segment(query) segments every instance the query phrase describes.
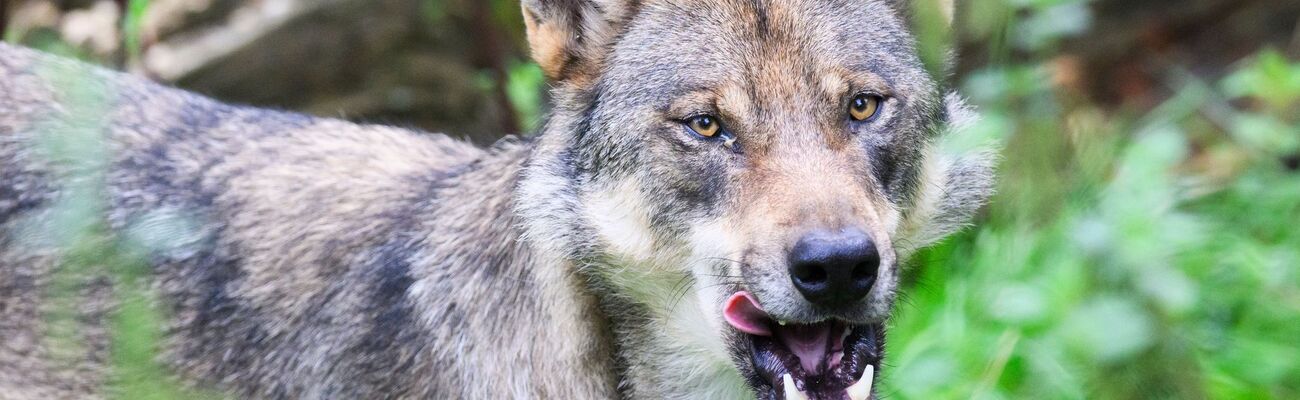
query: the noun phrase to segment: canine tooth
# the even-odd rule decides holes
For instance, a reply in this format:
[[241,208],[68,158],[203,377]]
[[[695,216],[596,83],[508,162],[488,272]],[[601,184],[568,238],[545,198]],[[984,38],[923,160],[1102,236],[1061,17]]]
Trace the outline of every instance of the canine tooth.
[[789,374],[785,374],[783,377],[785,392],[785,400],[808,400],[808,396],[796,388],[793,379]]
[[860,380],[846,389],[848,396],[853,400],[865,400],[870,397],[874,376],[874,366],[870,365],[867,365]]
[[777,323],[781,326],[786,326],[787,324],[787,322],[783,320],[778,320]]

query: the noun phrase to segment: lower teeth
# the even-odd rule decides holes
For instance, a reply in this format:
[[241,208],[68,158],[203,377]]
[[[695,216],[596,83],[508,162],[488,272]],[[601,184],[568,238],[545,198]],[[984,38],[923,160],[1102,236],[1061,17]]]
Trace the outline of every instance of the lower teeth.
[[[855,400],[867,400],[870,396],[874,378],[874,366],[868,364],[864,370],[860,380],[847,388],[846,392],[850,399]],[[789,398],[787,394],[787,399]]]
[[800,391],[795,385],[793,379],[788,373],[783,376],[785,396],[785,400],[808,400],[807,395]]

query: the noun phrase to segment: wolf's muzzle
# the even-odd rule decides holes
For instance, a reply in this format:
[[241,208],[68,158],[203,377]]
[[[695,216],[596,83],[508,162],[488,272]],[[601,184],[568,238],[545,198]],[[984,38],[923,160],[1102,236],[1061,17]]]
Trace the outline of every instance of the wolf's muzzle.
[[880,263],[880,255],[870,235],[858,228],[852,227],[836,231],[817,230],[805,235],[796,243],[788,257],[790,275],[795,287],[810,303],[830,309],[839,309],[855,303],[869,293],[876,279]]

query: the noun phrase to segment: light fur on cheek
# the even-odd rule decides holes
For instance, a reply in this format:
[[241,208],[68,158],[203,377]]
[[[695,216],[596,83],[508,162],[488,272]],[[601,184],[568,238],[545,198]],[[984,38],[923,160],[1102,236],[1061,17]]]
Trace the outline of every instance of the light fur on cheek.
[[583,215],[586,221],[603,241],[610,255],[638,264],[655,264],[659,256],[647,209],[636,179],[626,179],[609,188],[589,193],[584,196],[584,210]]

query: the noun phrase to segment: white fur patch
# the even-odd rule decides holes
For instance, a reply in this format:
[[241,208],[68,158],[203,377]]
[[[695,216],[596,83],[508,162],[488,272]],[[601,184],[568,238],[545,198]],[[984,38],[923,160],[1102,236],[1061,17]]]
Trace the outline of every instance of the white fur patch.
[[896,232],[896,252],[900,260],[905,260],[914,252],[938,239],[931,228],[933,217],[939,212],[938,207],[945,194],[947,175],[950,162],[947,158],[939,154],[934,145],[928,145],[923,152],[924,159],[919,176],[920,186],[913,206],[908,212],[905,220],[899,221],[897,217],[892,219],[897,226],[892,229]]
[[[729,293],[724,293],[726,285],[715,267],[721,264],[729,264],[739,256],[740,245],[734,235],[730,234],[734,229],[721,220],[693,227],[689,240],[690,253],[686,266],[697,280],[689,290],[696,292],[666,311],[665,320],[676,341],[682,345],[673,356],[682,373],[680,385],[701,398],[740,399],[752,397],[752,393],[732,361],[722,334],[727,328],[722,318],[722,303]],[[726,273],[730,273],[731,268],[725,268]]]
[[[717,274],[717,266],[735,258],[735,244],[725,223],[713,222],[693,227],[685,243],[658,248],[654,245],[644,213],[629,212],[640,209],[640,199],[628,186],[600,192],[599,199],[589,198],[587,217],[606,239],[622,237],[630,241],[610,250],[623,255],[607,274],[611,283],[620,287],[622,294],[648,307],[663,332],[656,350],[663,373],[674,376],[667,380],[673,388],[663,388],[666,392],[689,393],[691,398],[734,399],[752,398],[752,393],[732,361],[722,334],[726,328],[721,317],[721,305],[725,295]],[[688,276],[695,278],[693,285]]]
[[[723,283],[714,267],[720,264],[729,264],[738,257],[739,244],[725,222],[717,221],[711,223],[695,226],[692,230],[690,240],[691,253],[688,267],[697,280],[693,289],[696,293],[696,307],[671,310],[675,313],[686,313],[700,315],[703,320],[691,326],[683,325],[684,328],[698,331],[695,336],[707,338],[701,345],[709,350],[716,359],[727,360],[727,350],[719,334],[726,328],[722,317],[722,303],[729,293],[723,293]],[[724,273],[730,273],[731,268],[726,268]]]
[[654,263],[656,256],[656,247],[655,238],[650,226],[649,215],[636,179],[628,179],[611,188],[590,193],[584,196],[584,217],[604,242],[611,255],[638,263]]

